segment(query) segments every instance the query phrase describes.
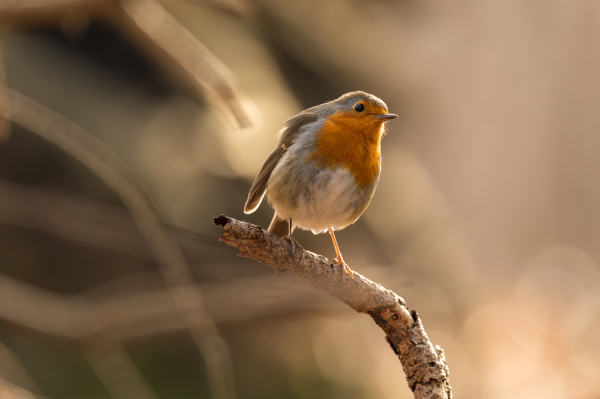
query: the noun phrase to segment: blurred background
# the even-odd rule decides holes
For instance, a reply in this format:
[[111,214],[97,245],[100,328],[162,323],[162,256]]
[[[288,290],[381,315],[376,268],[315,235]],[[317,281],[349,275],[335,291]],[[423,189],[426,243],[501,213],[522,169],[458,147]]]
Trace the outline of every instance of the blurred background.
[[[528,0],[524,1],[342,0],[321,1],[241,0],[25,0],[0,2],[2,76],[0,144],[0,398],[233,398],[233,384],[239,398],[411,398],[401,366],[374,322],[291,277],[275,277],[271,268],[237,256],[217,239],[222,232],[211,220],[221,213],[267,227],[273,212],[264,203],[254,215],[242,214],[251,181],[276,143],[275,134],[284,121],[306,108],[333,99],[348,91],[363,90],[380,97],[399,118],[391,122],[383,144],[382,176],[372,204],[360,220],[337,236],[346,261],[354,270],[396,292],[418,310],[431,341],[445,350],[455,398],[600,398],[600,5],[597,1]],[[295,238],[308,250],[334,258],[330,237],[298,231]]]

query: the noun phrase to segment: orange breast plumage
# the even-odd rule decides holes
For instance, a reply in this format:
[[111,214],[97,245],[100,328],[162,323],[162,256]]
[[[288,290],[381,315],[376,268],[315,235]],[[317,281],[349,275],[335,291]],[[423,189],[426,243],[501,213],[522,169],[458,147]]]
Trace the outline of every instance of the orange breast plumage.
[[379,174],[381,161],[380,144],[384,126],[378,121],[366,118],[356,118],[352,114],[336,112],[327,119],[316,136],[316,146],[315,151],[307,161],[315,161],[325,168],[330,168],[344,167],[351,172],[358,186],[363,189],[369,187],[377,178]]

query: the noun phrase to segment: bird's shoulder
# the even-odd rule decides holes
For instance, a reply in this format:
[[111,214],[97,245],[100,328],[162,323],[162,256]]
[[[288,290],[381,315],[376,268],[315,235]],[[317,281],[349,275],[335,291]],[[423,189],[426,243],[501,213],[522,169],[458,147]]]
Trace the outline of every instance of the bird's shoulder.
[[305,129],[302,127],[318,122],[320,115],[320,111],[315,107],[308,109],[289,119],[284,123],[278,134],[279,138],[278,146],[274,149],[264,162],[251,187],[245,207],[245,213],[252,213],[260,204],[265,193],[268,180],[272,172],[283,157]]
[[285,122],[278,133],[279,142],[277,147],[283,147],[284,151],[291,146],[306,129],[302,129],[310,124],[314,124],[318,125],[319,120],[322,119],[322,113],[316,106],[303,111]]

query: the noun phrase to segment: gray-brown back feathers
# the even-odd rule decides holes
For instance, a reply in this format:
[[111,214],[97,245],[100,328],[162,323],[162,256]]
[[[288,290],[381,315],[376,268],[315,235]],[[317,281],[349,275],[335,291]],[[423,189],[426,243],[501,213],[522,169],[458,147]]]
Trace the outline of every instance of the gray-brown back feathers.
[[247,201],[244,210],[245,214],[254,212],[261,202],[265,194],[268,180],[271,173],[291,145],[295,140],[300,127],[307,124],[318,120],[318,115],[312,107],[290,119],[285,123],[280,131],[280,137],[278,146],[272,151],[263,164],[260,171],[255,179],[249,192]]

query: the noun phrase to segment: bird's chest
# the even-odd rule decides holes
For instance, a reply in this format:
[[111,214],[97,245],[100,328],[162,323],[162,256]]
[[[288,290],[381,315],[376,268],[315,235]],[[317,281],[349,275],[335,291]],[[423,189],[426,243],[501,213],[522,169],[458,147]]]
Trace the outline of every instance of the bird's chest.
[[316,136],[314,151],[307,160],[319,163],[325,169],[347,169],[353,176],[357,186],[362,189],[369,187],[377,180],[379,174],[381,161],[380,144],[381,128],[374,126],[351,126],[347,124],[331,123],[325,123],[322,129]]

